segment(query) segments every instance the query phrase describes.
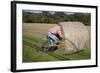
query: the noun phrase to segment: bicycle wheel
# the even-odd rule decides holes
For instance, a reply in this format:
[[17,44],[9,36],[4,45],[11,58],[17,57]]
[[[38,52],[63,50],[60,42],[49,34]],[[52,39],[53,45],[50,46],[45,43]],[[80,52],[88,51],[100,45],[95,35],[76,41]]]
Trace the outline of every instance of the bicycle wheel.
[[50,41],[46,40],[41,47],[41,50],[45,52],[48,51],[49,42]]

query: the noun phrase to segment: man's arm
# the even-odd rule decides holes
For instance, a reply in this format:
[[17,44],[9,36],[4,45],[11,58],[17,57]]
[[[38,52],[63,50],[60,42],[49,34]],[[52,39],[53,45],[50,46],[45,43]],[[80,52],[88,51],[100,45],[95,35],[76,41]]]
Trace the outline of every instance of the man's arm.
[[58,33],[61,39],[62,37],[63,39],[62,30],[61,32],[61,27],[59,27]]

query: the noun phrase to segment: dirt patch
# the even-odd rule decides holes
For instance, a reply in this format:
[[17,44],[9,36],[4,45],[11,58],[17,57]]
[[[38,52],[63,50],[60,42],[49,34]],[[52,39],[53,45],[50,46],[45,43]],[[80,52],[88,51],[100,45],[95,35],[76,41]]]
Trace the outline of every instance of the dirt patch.
[[37,23],[23,23],[23,33],[32,34],[36,33],[43,34],[47,34],[49,28],[53,27],[54,26],[58,24],[49,24]]

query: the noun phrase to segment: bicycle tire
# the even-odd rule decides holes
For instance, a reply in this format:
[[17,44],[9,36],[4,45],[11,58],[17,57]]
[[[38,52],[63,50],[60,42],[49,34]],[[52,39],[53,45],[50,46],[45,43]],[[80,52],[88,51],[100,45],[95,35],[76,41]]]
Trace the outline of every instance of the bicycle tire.
[[48,49],[49,42],[50,41],[46,40],[41,47],[41,51],[45,52],[49,50]]

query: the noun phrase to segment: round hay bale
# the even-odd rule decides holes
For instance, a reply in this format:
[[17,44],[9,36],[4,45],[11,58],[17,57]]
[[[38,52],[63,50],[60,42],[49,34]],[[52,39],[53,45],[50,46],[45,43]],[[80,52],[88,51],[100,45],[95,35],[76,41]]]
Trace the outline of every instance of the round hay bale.
[[79,22],[63,22],[59,23],[61,26],[63,30],[63,32],[65,39],[65,47],[64,52],[65,54],[69,54],[77,52],[86,48],[90,48],[90,39],[89,32],[87,28],[83,23]]

